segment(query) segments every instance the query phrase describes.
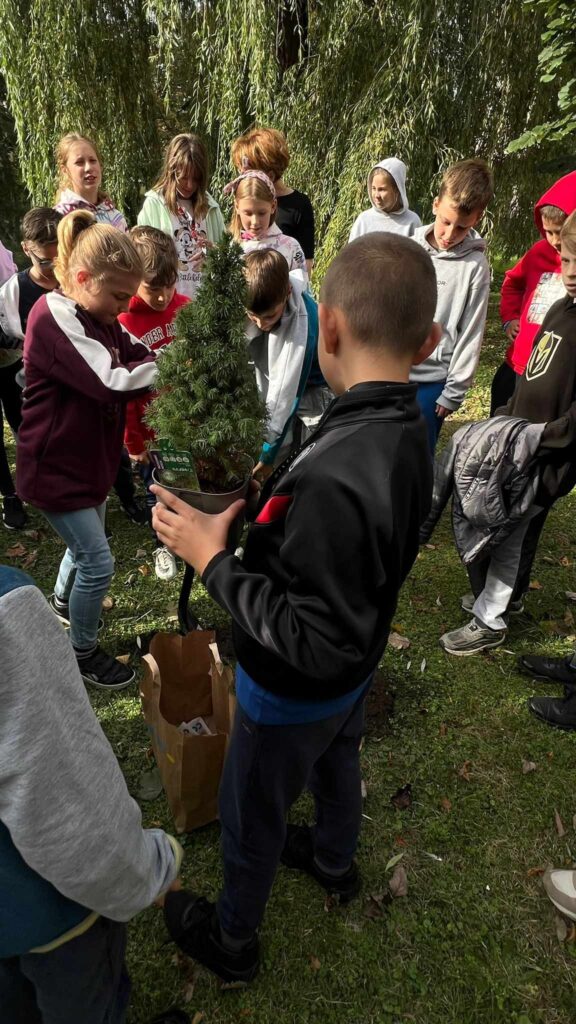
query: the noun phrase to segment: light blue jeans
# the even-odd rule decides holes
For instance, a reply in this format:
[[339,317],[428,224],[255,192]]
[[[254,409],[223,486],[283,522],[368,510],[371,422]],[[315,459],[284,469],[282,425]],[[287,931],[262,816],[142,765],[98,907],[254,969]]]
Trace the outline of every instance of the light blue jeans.
[[114,561],[105,533],[105,520],[106,502],[99,506],[60,514],[44,512],[45,517],[68,547],[62,560],[54,590],[57,599],[69,604],[70,638],[75,649],[90,650],[96,646],[99,619],[103,600],[113,575]]

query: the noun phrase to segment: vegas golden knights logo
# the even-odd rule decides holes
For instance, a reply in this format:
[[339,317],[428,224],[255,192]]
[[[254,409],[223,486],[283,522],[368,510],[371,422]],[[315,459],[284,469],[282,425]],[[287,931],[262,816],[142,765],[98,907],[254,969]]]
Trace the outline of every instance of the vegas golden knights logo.
[[525,372],[526,380],[530,381],[540,377],[546,373],[555,354],[562,340],[562,336],[551,332],[546,332],[534,348],[531,355]]

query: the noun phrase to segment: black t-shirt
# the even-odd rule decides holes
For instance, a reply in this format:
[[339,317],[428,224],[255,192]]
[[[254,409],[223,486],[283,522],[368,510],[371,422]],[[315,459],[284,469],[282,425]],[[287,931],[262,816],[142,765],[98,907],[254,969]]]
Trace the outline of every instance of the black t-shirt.
[[23,330],[25,331],[29,314],[32,308],[38,299],[49,291],[36,283],[30,278],[28,270],[18,273],[19,291],[19,312]]
[[312,260],[314,256],[314,215],[311,203],[307,195],[297,190],[293,190],[290,194],[276,197],[278,206],[275,220],[278,226],[283,233],[295,238],[300,244],[307,259]]

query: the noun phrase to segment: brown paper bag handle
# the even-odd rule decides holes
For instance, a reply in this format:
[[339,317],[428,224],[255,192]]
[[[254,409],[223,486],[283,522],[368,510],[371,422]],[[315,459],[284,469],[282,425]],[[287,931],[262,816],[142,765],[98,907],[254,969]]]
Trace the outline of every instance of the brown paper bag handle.
[[150,671],[152,682],[152,687],[159,692],[161,689],[160,672],[158,664],[152,654],[148,653],[142,658],[142,661],[146,662]]

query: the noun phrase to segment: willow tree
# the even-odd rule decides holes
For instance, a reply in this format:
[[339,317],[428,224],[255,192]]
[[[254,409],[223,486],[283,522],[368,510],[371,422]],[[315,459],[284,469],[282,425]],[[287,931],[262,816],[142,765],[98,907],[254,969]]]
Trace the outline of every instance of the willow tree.
[[138,203],[140,184],[149,181],[158,161],[158,143],[155,116],[157,109],[149,57],[151,27],[141,0],[66,0],[3,0],[0,24],[0,68],[5,78],[10,106],[15,121],[23,179],[34,203],[52,202],[55,184],[54,147],[58,138],[68,130],[96,136],[103,152],[106,188],[119,206],[133,209]]

